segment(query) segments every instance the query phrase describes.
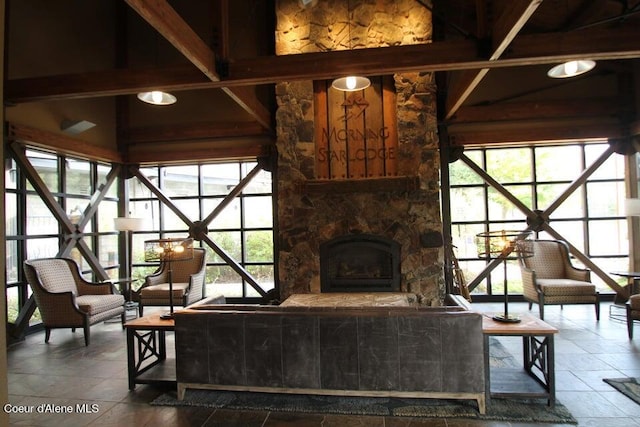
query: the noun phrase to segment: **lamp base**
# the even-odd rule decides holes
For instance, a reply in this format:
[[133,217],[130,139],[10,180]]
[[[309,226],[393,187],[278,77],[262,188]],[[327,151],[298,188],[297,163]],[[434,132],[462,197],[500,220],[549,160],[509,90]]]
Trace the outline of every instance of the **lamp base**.
[[170,320],[174,318],[174,313],[172,312],[167,312],[169,313],[165,313],[161,315],[160,314],[160,319],[165,320]]
[[511,323],[517,323],[521,321],[521,320],[518,316],[506,314],[497,314],[493,316],[493,319],[500,322]]

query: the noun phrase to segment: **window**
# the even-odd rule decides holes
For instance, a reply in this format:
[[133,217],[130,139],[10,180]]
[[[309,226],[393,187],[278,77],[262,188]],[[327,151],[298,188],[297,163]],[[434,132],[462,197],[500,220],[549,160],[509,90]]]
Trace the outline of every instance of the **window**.
[[[19,312],[26,303],[31,293],[23,276],[22,267],[24,260],[29,259],[57,256],[64,241],[63,230],[53,214],[28,180],[25,174],[12,158],[5,163],[6,261],[8,322],[14,323]],[[90,202],[92,196],[106,181],[106,177],[110,169],[110,165],[57,155],[28,148],[25,152],[27,160],[44,183],[45,189],[53,199],[57,201],[72,222],[79,222]],[[84,234],[83,240],[94,252],[109,275],[118,278],[118,266],[117,251],[118,237],[113,228],[113,219],[116,215],[118,199],[116,193],[117,186],[113,185],[98,207],[97,213],[82,230]],[[80,265],[85,274],[92,280],[90,269],[75,247],[70,254]],[[38,311],[31,319],[32,324],[39,323]]]
[[[255,161],[211,164],[144,168],[139,171],[171,200],[170,204],[163,204],[151,190],[135,177],[128,181],[129,211],[131,216],[146,218],[146,229],[133,234],[133,277],[140,279],[155,270],[156,266],[145,263],[142,249],[144,240],[168,237],[185,237],[190,230],[183,216],[191,223],[209,221],[207,225],[207,237],[253,277],[264,292],[274,288],[273,218],[271,173],[259,171],[246,185],[237,197],[228,197],[229,193],[256,167]],[[245,281],[207,242],[203,240],[202,245],[207,251],[206,295],[222,294],[229,299],[251,300],[261,294]]]
[[[607,155],[608,143],[599,143],[498,148],[466,149],[465,156],[487,173],[514,197],[531,211],[539,210],[549,214],[549,226],[574,246],[605,272],[628,269],[628,247],[627,222],[622,210],[625,194],[623,155],[612,154],[574,191],[569,194],[567,190],[593,163]],[[463,161],[450,164],[452,240],[467,282],[476,277],[485,269],[486,261],[478,258],[474,236],[484,231],[505,229],[524,230],[527,226],[527,215],[501,192],[489,185]],[[473,290],[474,294],[497,295],[503,292],[503,268],[497,268]],[[507,275],[510,294],[521,294],[522,290],[518,261],[508,261]],[[613,291],[593,272],[592,279],[602,294]],[[536,237],[543,239],[555,238],[541,230]],[[576,260],[572,260],[577,265],[581,264]]]

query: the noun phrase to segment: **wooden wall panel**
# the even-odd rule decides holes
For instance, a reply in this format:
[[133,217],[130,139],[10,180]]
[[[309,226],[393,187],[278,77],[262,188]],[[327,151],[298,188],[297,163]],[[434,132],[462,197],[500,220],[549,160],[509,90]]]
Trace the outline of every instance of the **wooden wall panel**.
[[395,176],[398,174],[397,159],[398,136],[396,102],[396,96],[394,80],[390,75],[383,78],[383,109],[385,129],[387,137],[385,140],[385,151],[386,155],[385,168],[385,176]]
[[346,126],[348,176],[352,179],[366,178],[366,163],[364,153],[366,153],[366,137],[365,116],[366,106],[367,102],[364,95],[367,90],[350,93],[346,92],[343,94],[344,98],[344,106]]
[[383,103],[382,94],[381,79],[372,79],[372,85],[365,92],[369,105],[364,113],[365,115],[366,129],[373,130],[366,135],[367,176],[372,178],[385,176],[385,158],[379,154],[384,151],[385,142],[383,137],[384,133],[381,134],[380,130],[384,129]]
[[329,144],[329,157],[330,179],[346,179],[348,171],[346,155],[347,153],[347,139],[345,136],[347,131],[345,118],[344,93],[340,91],[328,88],[328,121],[326,127],[325,136],[328,140]]
[[398,146],[396,108],[396,95],[392,76],[382,78],[373,78],[371,86],[364,90],[352,92],[342,92],[332,88],[329,81],[314,81],[316,179],[361,179],[397,176],[398,172],[396,156]]
[[327,85],[327,81],[322,80],[320,81],[314,81],[314,95],[315,133],[315,176],[319,179],[329,179],[330,175],[329,165],[329,161],[318,161],[326,157],[329,148],[329,143],[328,138],[324,137],[324,133],[327,128],[328,120]]

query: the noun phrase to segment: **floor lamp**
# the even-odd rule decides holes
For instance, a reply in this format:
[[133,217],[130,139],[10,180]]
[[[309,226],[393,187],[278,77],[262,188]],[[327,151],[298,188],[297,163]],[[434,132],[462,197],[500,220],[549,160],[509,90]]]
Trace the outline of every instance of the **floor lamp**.
[[172,268],[172,262],[189,260],[193,258],[193,238],[167,238],[163,239],[149,240],[144,242],[145,261],[149,262],[158,261],[166,265],[169,288],[169,298],[170,312],[159,316],[163,319],[172,319],[174,310]]
[[476,234],[476,245],[479,258],[502,260],[504,265],[504,281],[503,285],[504,293],[504,313],[494,315],[493,319],[497,321],[515,323],[520,322],[520,318],[514,315],[510,315],[508,311],[507,263],[507,260],[514,259],[518,259],[518,257],[529,257],[533,255],[533,246],[531,241],[526,239],[532,235],[532,231],[499,230]]
[[[122,217],[114,218],[114,228],[118,231],[124,231],[126,242],[124,265],[125,269],[125,280],[131,281],[133,257],[132,248],[132,232],[142,230],[144,222],[143,218]],[[126,300],[130,302],[130,288],[125,296]]]

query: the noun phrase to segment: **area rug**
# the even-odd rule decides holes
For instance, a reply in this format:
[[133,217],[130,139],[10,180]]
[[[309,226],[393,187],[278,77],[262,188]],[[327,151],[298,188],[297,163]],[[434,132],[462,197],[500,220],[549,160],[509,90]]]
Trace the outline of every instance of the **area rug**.
[[[551,408],[546,405],[546,400],[536,399],[492,399],[487,406],[487,414],[481,415],[478,411],[477,401],[470,400],[426,399],[379,397],[353,397],[244,392],[202,390],[187,390],[183,401],[179,401],[175,391],[167,392],[150,403],[155,406],[183,406],[241,410],[252,410],[353,415],[367,415],[432,418],[461,418],[518,422],[534,422],[564,424],[577,424],[576,420],[565,406],[556,401],[555,407]],[[521,366],[509,351],[494,337],[490,337],[490,367],[516,367]]]
[[543,400],[498,399],[494,398],[487,407],[487,413],[483,415],[478,412],[477,402],[470,400],[424,399],[378,397],[374,398],[266,393],[199,390],[187,390],[184,401],[179,401],[174,391],[163,394],[150,403],[155,406],[177,406],[219,408],[238,410],[255,410],[285,412],[334,414],[351,415],[366,415],[431,418],[463,418],[483,420],[494,420],[516,422],[532,422],[578,424],[566,407],[556,402],[555,408],[549,408]]
[[603,381],[607,383],[626,396],[634,401],[638,404],[640,404],[640,378],[624,377],[626,378],[621,378],[603,379]]

